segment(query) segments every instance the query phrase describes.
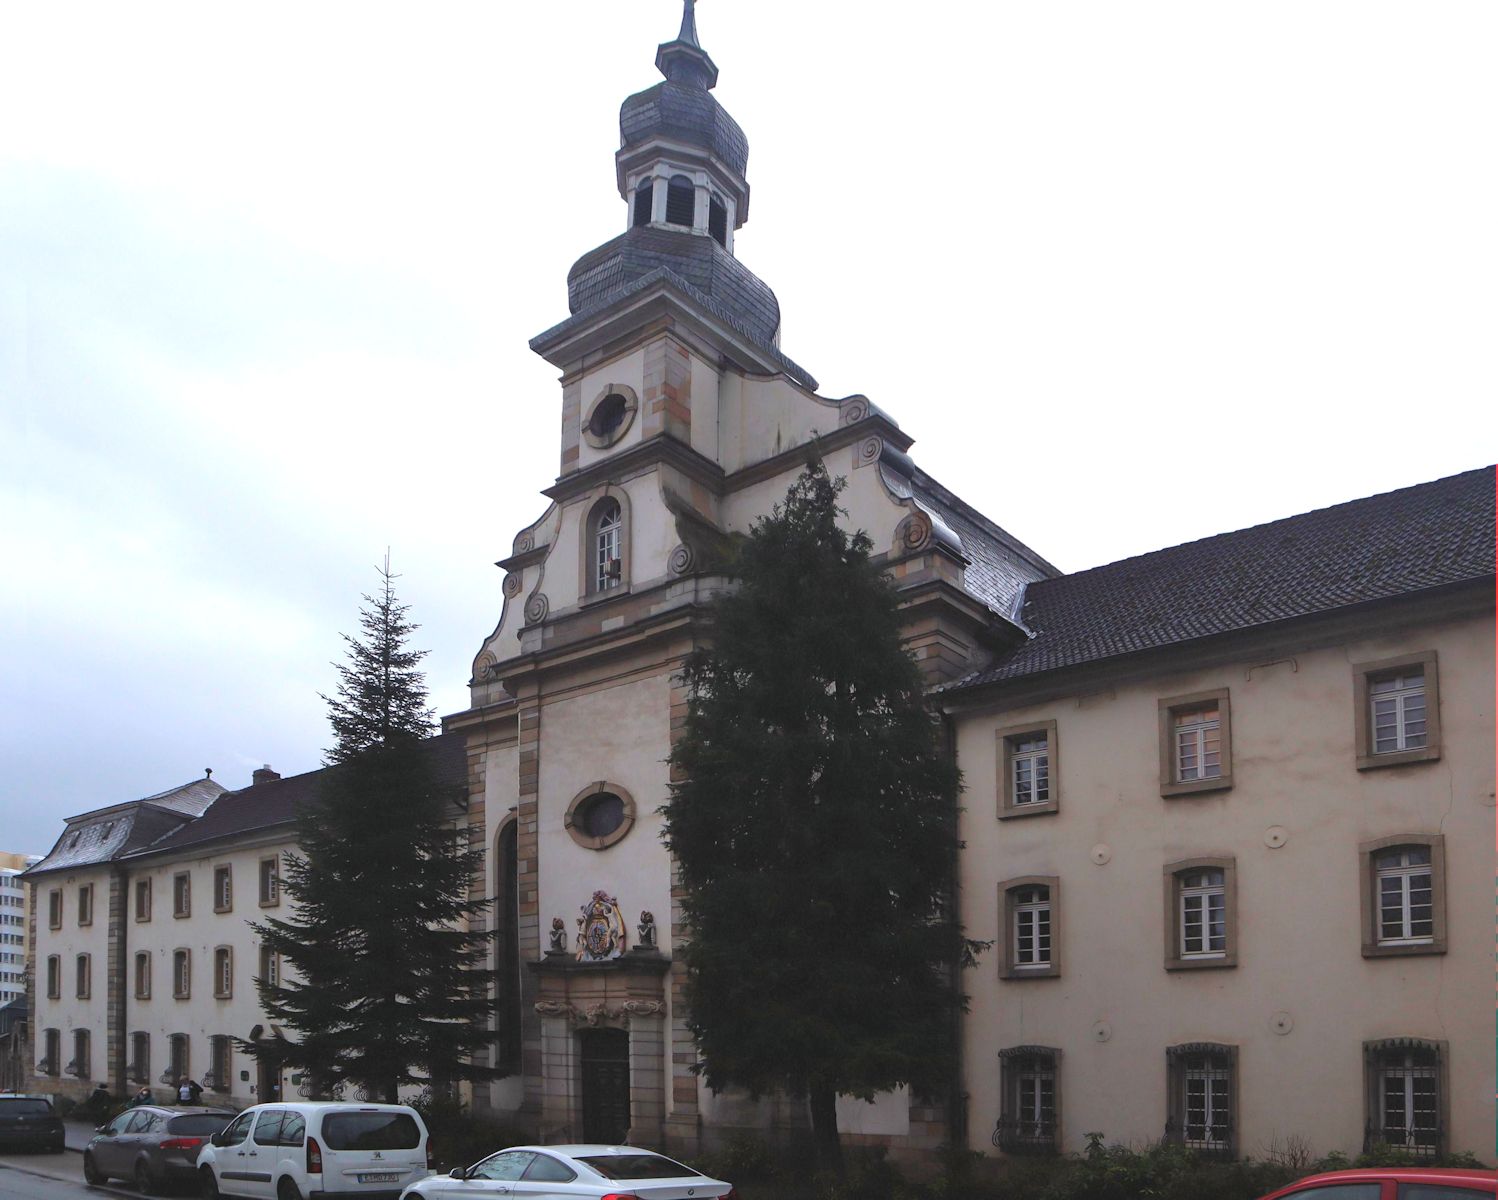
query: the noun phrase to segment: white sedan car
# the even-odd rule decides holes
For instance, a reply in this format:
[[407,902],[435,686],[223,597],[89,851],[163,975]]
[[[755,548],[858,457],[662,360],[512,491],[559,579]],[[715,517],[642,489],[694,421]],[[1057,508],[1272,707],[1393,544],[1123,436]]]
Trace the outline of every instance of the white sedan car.
[[504,1149],[466,1168],[455,1168],[447,1175],[432,1175],[411,1185],[401,1193],[401,1200],[483,1200],[493,1197],[513,1197],[528,1200],[737,1200],[733,1187],[653,1152],[628,1146],[582,1145],[521,1146]]

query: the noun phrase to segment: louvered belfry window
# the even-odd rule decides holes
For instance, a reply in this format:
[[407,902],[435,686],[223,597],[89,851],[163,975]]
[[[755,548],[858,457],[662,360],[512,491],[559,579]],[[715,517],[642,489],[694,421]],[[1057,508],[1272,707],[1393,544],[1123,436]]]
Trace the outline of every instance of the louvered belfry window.
[[645,179],[637,186],[634,195],[632,225],[640,226],[649,224],[652,218],[653,200],[653,179]]
[[695,188],[689,179],[684,176],[675,176],[668,182],[666,220],[668,224],[689,228],[693,227],[695,215]]

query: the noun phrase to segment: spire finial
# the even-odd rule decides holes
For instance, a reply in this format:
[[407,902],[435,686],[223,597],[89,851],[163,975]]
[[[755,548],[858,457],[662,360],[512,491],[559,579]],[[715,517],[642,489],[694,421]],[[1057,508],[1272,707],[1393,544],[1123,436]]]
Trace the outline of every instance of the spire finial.
[[695,23],[695,0],[684,0],[684,11],[678,40],[700,48]]
[[676,40],[659,46],[656,62],[658,68],[671,82],[709,90],[716,85],[717,69],[699,42],[695,18],[695,0],[683,0],[684,4],[681,26]]

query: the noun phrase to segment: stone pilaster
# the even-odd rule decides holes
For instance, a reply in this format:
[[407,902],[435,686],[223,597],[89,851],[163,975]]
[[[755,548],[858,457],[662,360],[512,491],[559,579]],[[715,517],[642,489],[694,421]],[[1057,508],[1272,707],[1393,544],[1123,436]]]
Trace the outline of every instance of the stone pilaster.
[[[669,1153],[685,1156],[697,1154],[701,1147],[701,1121],[699,1097],[699,1077],[691,1071],[697,1060],[695,1039],[688,1026],[688,1007],[686,999],[687,968],[676,950],[688,939],[688,929],[682,907],[683,890],[674,857],[671,862],[671,944],[673,963],[668,981],[670,1074],[669,1109],[665,1124],[665,1141]],[[670,697],[670,742],[673,747],[682,735],[688,711],[690,689],[679,675],[673,676]],[[673,765],[670,781],[679,783],[683,777]]]
[[689,351],[679,341],[667,334],[653,340],[645,348],[642,403],[642,436],[646,439],[663,433],[687,445],[691,445],[691,364]]
[[[518,884],[517,922],[520,961],[537,961],[542,954],[539,892],[538,846],[539,770],[542,709],[539,696],[533,692],[519,699],[518,728],[517,868]],[[522,975],[521,1013],[522,1017],[521,1069],[523,1077],[522,1121],[536,1126],[542,1119],[544,1076],[542,1026],[534,1007],[537,995],[533,976],[528,971]]]
[[580,457],[582,405],[581,374],[563,383],[562,429],[560,469],[559,474],[566,475],[578,469]]
[[127,939],[128,875],[123,867],[114,867],[110,870],[107,915],[107,953],[105,1073],[111,1092],[117,1095],[127,1094],[127,1054],[128,1048],[126,996],[127,970]]

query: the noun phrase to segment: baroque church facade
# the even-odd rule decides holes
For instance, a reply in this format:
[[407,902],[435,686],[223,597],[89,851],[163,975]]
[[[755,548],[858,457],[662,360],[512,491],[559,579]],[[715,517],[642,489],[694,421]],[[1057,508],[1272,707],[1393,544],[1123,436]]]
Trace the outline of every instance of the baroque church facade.
[[776,1138],[806,1127],[804,1100],[711,1093],[697,1076],[676,949],[686,935],[657,811],[671,784],[666,759],[688,702],[676,674],[720,588],[725,541],[773,508],[814,451],[846,484],[847,525],[865,530],[900,594],[908,648],[922,669],[966,776],[959,897],[967,934],[995,945],[964,978],[963,1071],[948,1095],[839,1102],[847,1138],[914,1154],[951,1142],[1008,1153],[1082,1149],[1087,1130],[1135,1143],[1166,1137],[1217,1155],[1261,1154],[1294,1133],[1320,1152],[1392,1141],[1417,1154],[1490,1149],[1494,1088],[1489,1033],[1493,808],[1493,473],[1491,468],[1067,576],[937,482],[911,459],[912,437],[863,395],[832,399],[781,349],[776,296],[734,256],[735,233],[750,217],[747,138],[712,94],[718,76],[687,3],[680,34],[656,55],[663,81],[623,101],[616,175],[626,230],[576,261],[567,278],[570,315],[530,342],[561,374],[560,466],[541,519],[520,530],[502,561],[504,608],[473,662],[470,707],[443,723],[467,742],[470,838],[485,847],[500,1010],[495,1062],[510,1072],[474,1100],[550,1141],[627,1139],[685,1155],[741,1129]]

